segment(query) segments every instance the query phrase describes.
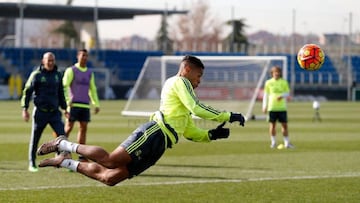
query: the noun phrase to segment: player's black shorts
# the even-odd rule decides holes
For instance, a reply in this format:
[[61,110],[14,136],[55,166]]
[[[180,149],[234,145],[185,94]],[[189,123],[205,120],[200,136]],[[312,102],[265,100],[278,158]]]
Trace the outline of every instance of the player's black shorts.
[[163,133],[158,124],[154,121],[151,121],[144,124],[139,127],[121,144],[126,150],[130,154],[132,161],[128,164],[129,178],[131,178],[138,175],[145,170],[156,163],[160,158],[163,154],[166,148],[171,148],[171,142],[169,138]]
[[277,112],[273,111],[270,111],[269,114],[268,121],[270,122],[274,122],[279,121],[281,123],[286,123],[288,122],[287,117],[287,112],[285,111],[281,111]]
[[71,107],[70,111],[70,115],[69,120],[71,122],[78,121],[82,121],[89,122],[90,120],[90,109],[88,108],[75,107]]

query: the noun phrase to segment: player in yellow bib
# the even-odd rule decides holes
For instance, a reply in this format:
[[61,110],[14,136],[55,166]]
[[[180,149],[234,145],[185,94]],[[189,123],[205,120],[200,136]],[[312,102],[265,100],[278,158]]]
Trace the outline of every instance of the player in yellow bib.
[[[244,126],[245,120],[241,114],[227,111],[220,111],[204,104],[199,101],[195,94],[194,90],[200,83],[205,68],[201,60],[193,56],[185,56],[182,60],[180,64],[178,73],[166,81],[162,89],[160,106],[159,111],[155,112],[148,122],[141,125],[124,141],[114,150],[109,153],[102,148],[97,146],[91,146],[70,142],[63,136],[47,143],[43,144],[38,150],[38,155],[44,155],[52,152],[63,151],[75,153],[82,155],[93,162],[80,162],[69,158],[61,154],[57,157],[43,160],[39,166],[44,167],[49,166],[64,167],[72,170],[97,180],[107,185],[112,186],[124,180],[138,175],[156,163],[167,149],[171,148],[177,143],[180,136],[195,142],[209,142],[213,140],[228,138],[230,131],[228,128],[223,128],[226,122],[239,122],[240,125]],[[213,129],[202,129],[196,126],[191,115],[195,115],[201,118],[223,123]]]
[[267,80],[265,83],[262,109],[264,113],[268,113],[269,129],[270,136],[271,140],[271,148],[276,148],[276,123],[278,120],[281,124],[282,128],[281,130],[283,135],[284,141],[284,146],[287,148],[293,148],[294,146],[290,143],[289,139],[289,135],[287,121],[288,123],[287,114],[287,99],[289,96],[290,89],[287,81],[281,77],[281,68],[277,66],[271,68],[271,74],[272,78]]

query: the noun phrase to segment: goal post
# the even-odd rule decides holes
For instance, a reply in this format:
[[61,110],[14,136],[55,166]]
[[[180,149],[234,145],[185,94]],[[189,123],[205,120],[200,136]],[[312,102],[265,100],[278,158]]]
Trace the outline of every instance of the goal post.
[[[212,106],[220,110],[239,112],[243,114],[247,120],[262,117],[254,115],[261,113],[261,109],[254,106],[261,104],[262,91],[265,80],[269,78],[269,74],[270,68],[276,65],[281,67],[283,72],[283,78],[287,79],[287,56],[197,56],[203,61],[205,68],[200,84],[195,90],[196,95],[202,103]],[[162,56],[158,57],[148,57],[146,60],[135,84],[131,90],[127,102],[121,114],[125,116],[150,116],[154,111],[159,110],[161,89],[166,79],[177,74],[179,66],[183,56]]]

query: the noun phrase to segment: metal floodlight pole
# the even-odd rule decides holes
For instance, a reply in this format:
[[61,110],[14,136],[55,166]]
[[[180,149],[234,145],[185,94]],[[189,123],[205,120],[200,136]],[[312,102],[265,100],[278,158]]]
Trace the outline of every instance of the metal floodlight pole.
[[20,27],[20,37],[19,41],[20,41],[19,45],[20,51],[20,70],[23,70],[24,66],[24,33],[24,11],[25,7],[24,0],[21,0],[19,4],[19,9]]
[[290,70],[291,77],[290,86],[291,86],[290,91],[291,95],[294,96],[295,80],[295,57],[296,53],[295,50],[295,42],[296,22],[296,11],[297,10],[293,9],[292,16],[292,32],[291,43],[291,47]]
[[99,44],[98,27],[98,0],[95,0],[94,13],[94,26],[95,32],[94,30],[95,38],[95,55],[97,59],[98,56],[98,50],[100,45]]
[[167,28],[168,11],[168,5],[166,1],[165,5],[164,14],[163,13],[164,17],[164,21],[162,26],[164,26],[164,36],[162,40],[163,48],[164,53],[167,54],[169,53],[168,47],[168,43]]
[[352,72],[352,53],[351,49],[352,43],[351,36],[352,38],[352,14],[350,11],[349,16],[349,25],[348,42],[348,57],[347,66],[348,64],[347,70],[347,74],[348,82],[347,86],[348,86],[347,90],[347,94],[348,102],[349,100],[350,102],[352,93],[351,94],[352,88],[352,81],[353,83]]

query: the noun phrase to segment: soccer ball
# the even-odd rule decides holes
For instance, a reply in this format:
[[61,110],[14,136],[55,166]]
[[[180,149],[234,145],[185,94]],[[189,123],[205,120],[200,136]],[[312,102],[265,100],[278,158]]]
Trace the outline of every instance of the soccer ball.
[[299,64],[302,69],[311,71],[315,71],[321,68],[321,67],[324,63],[325,59],[325,55],[323,51],[318,45],[314,44],[306,44],[298,51],[297,58]]

